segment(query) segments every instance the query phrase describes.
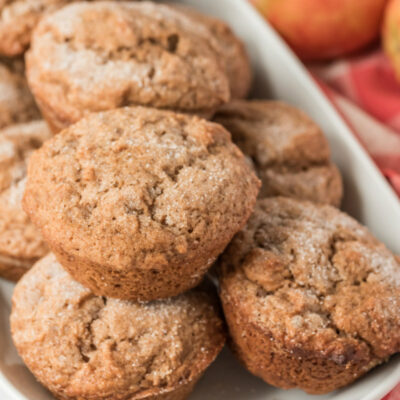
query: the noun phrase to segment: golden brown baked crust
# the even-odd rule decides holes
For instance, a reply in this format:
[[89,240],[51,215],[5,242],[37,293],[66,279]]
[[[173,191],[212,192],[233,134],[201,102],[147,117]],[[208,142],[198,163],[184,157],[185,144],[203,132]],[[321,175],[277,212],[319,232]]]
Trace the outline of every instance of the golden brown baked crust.
[[61,263],[78,281],[92,289],[94,293],[118,298],[148,300],[176,295],[198,284],[207,270],[251,214],[259,188],[259,182],[240,151],[231,141],[229,133],[220,125],[192,116],[142,107],[133,107],[92,114],[57,135],[32,156],[28,171],[28,180],[24,200],[24,208],[36,224]]
[[341,176],[337,168],[330,160],[330,151],[328,143],[320,129],[309,117],[299,110],[283,102],[261,100],[245,101],[236,100],[222,107],[214,117],[215,121],[221,123],[232,135],[232,139],[253,162],[255,169],[263,184],[260,193],[260,197],[283,196],[291,197],[339,206],[341,201],[343,189]]
[[33,29],[35,28],[41,18],[46,14],[52,12],[65,5],[78,0],[2,0],[0,3],[0,54],[9,57],[14,57],[23,53],[29,46]]
[[13,124],[18,123],[26,122],[40,118],[40,113],[29,90],[24,74],[24,70],[23,63],[19,61],[10,61],[0,60],[0,129]]
[[0,130],[0,276],[12,280],[18,280],[31,265],[48,252],[47,247],[43,241],[40,234],[23,210],[21,203],[26,180],[26,167],[27,161],[33,151],[41,146],[43,142],[51,136],[45,121],[40,120],[22,124],[16,124]]
[[249,370],[269,383],[282,388],[298,387],[310,393],[325,393],[349,384],[372,368],[400,350],[400,319],[398,311],[400,306],[400,266],[397,259],[363,227],[350,217],[331,206],[324,206],[298,200],[278,197],[259,200],[254,213],[243,230],[237,234],[222,257],[220,272],[221,297],[232,340],[233,350]]
[[41,16],[46,12],[50,11],[59,5],[67,4],[67,0],[4,0],[0,2],[0,54],[10,57],[16,56],[22,54],[29,45],[32,31],[38,22]]
[[29,260],[22,260],[17,258],[0,255],[0,277],[12,281],[17,282],[27,270],[29,270],[33,264],[38,260],[36,258]]
[[98,111],[133,105],[143,105],[195,113],[209,113],[230,99],[229,83],[220,57],[204,36],[198,34],[190,27],[193,22],[185,14],[167,6],[146,2],[100,2],[85,2],[72,4],[42,19],[33,35],[31,48],[27,53],[27,75],[30,86],[45,117],[53,128],[58,130],[78,120],[88,111]]
[[[244,45],[227,24],[221,20],[198,12],[191,8],[180,5],[173,5],[197,22],[205,26],[211,33],[214,37],[215,41],[209,40],[217,52],[224,61],[226,73],[229,80],[232,98],[246,98],[250,90],[252,79],[252,72],[249,58]],[[196,24],[190,26],[197,34],[203,34]]]
[[35,265],[18,283],[14,292],[11,325],[13,340],[25,363],[40,381],[60,399],[120,400],[125,399],[184,399],[204,371],[214,360],[224,345],[225,339],[224,325],[220,317],[216,300],[210,293],[200,289],[191,291],[172,299],[142,304],[98,297],[72,279],[51,253]]

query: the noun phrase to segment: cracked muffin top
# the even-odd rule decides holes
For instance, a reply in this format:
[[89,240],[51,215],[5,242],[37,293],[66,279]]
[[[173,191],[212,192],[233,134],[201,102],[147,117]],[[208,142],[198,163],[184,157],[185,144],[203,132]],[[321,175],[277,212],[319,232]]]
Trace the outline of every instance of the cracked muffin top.
[[238,146],[252,161],[256,171],[263,184],[260,193],[260,197],[283,196],[296,198],[339,206],[342,196],[342,182],[340,174],[337,168],[330,160],[330,151],[328,143],[319,127],[303,112],[287,104],[275,101],[257,100],[249,101],[235,100],[219,109],[213,120],[224,126],[232,135],[232,139]]
[[0,129],[13,124],[22,122],[26,122],[40,118],[40,114],[32,95],[29,90],[23,71],[24,70],[23,63],[18,61],[13,62],[0,60]]
[[172,299],[147,303],[137,303],[95,296],[87,289],[72,279],[51,254],[38,262],[21,280],[14,291],[11,321],[12,336],[17,349],[27,365],[39,380],[60,398],[141,399],[154,394],[167,393],[198,378],[215,358],[224,345],[225,333],[216,300],[212,294],[200,289],[193,290]]
[[26,180],[27,161],[34,150],[40,147],[51,135],[45,121],[40,120],[27,123],[13,125],[0,131],[0,275],[12,275],[12,267],[28,269],[36,261],[48,252],[47,248],[36,228],[22,209],[22,198]]
[[400,319],[398,311],[400,306],[400,266],[393,254],[354,219],[332,207],[286,198],[277,197],[259,200],[254,213],[243,230],[237,234],[222,257],[221,264],[221,296],[237,306],[246,315],[249,322],[299,357],[306,356],[324,357],[341,364],[363,360],[382,360],[400,350]]
[[186,17],[184,13],[167,6],[146,2],[100,2],[75,3],[65,7],[49,16],[43,18],[33,34],[31,48],[27,55],[27,77],[32,90],[46,118],[55,129],[60,129],[78,120],[88,111],[98,111],[133,105],[141,105],[178,110],[200,114],[207,114],[230,99],[229,82],[219,55],[209,43],[211,36],[197,35],[192,27],[193,19]]
[[75,1],[73,0],[0,0],[0,54],[9,57],[13,57],[22,54],[29,46],[31,39],[32,32],[42,17],[46,14],[54,11],[61,7]]
[[50,247],[75,259],[90,260],[97,265],[106,265],[117,271],[131,269],[133,265],[139,269],[165,268],[169,265],[183,265],[189,260],[200,267],[208,264],[245,223],[252,211],[259,188],[259,182],[239,149],[231,142],[229,133],[221,126],[198,117],[141,107],[133,107],[92,114],[55,136],[31,157],[28,169],[28,179],[24,199],[24,208],[41,230]]

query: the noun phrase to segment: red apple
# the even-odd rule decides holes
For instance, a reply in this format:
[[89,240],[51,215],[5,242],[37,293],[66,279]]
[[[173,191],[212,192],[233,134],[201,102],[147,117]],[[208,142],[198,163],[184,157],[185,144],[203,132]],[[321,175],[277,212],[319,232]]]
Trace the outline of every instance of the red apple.
[[391,0],[389,3],[385,12],[384,26],[383,29],[383,43],[385,52],[388,56],[394,68],[397,79],[400,81],[400,0]]
[[344,55],[360,49],[370,43],[378,37],[384,10],[387,0],[250,0],[281,34],[303,60],[322,60]]

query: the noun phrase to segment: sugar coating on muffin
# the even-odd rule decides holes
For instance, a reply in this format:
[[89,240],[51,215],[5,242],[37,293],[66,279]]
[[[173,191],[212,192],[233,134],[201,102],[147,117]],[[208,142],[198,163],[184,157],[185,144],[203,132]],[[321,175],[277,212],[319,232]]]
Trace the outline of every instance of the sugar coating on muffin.
[[15,124],[0,130],[0,277],[16,280],[40,258],[46,254],[48,250],[37,229],[32,223],[22,208],[22,198],[25,186],[26,178],[27,161],[34,150],[41,146],[45,140],[52,137],[45,121],[40,120],[27,123]]
[[32,95],[29,90],[23,71],[24,70],[23,63],[16,61],[10,61],[8,62],[0,62],[0,129],[16,123],[26,122],[40,118],[40,114]]
[[54,11],[61,7],[78,0],[7,0],[0,3],[0,54],[9,57],[14,57],[23,54],[30,44],[32,32],[42,17],[46,14]]
[[248,369],[269,383],[284,388],[298,387],[310,393],[325,393],[349,384],[372,368],[400,350],[400,319],[398,311],[400,306],[400,265],[392,253],[355,220],[331,206],[317,205],[313,203],[278,197],[259,200],[254,213],[243,230],[237,234],[222,257],[220,274],[221,298],[232,338],[234,350]]
[[3,56],[12,57],[22,54],[28,47],[30,42],[32,31],[37,24],[44,13],[55,9],[55,7],[67,4],[67,0],[10,0],[3,1],[0,7],[0,52]]
[[25,209],[42,233],[63,266],[80,282],[88,286],[97,294],[120,298],[148,300],[173,296],[196,285],[211,265],[251,214],[259,188],[259,182],[239,149],[231,142],[229,133],[221,126],[198,117],[139,107],[133,107],[92,114],[57,135],[32,156],[28,171],[28,180],[24,200]]
[[330,151],[328,143],[320,129],[307,115],[295,108],[282,102],[261,100],[245,101],[236,100],[222,107],[213,119],[222,124],[232,135],[232,139],[251,160],[263,184],[259,197],[284,196],[330,204],[337,206],[340,204],[343,190],[341,177],[337,168],[330,160]]
[[[64,399],[137,399],[148,398],[161,399],[165,395],[184,393],[192,387],[223,347],[225,340],[224,328],[215,299],[210,293],[197,289],[172,299],[142,304],[95,296],[87,289],[72,279],[51,254],[38,262],[21,280],[14,291],[11,324],[13,340],[21,356],[36,378],[58,397]],[[171,398],[185,398],[181,396]]]
[[[172,6],[183,12],[189,17],[193,19],[196,23],[189,26],[194,29],[196,33],[208,37],[209,41],[224,62],[226,73],[229,81],[232,98],[245,98],[249,93],[252,81],[252,72],[249,58],[244,45],[242,41],[237,37],[229,26],[221,20],[201,13],[196,11],[192,8],[176,4]],[[197,24],[199,23],[208,29],[205,33]],[[210,39],[209,32],[212,32],[213,40]]]
[[209,113],[230,99],[229,82],[220,56],[208,42],[213,39],[211,33],[207,37],[197,34],[190,27],[194,22],[179,11],[167,6],[146,2],[101,2],[84,2],[69,5],[41,20],[33,35],[31,48],[27,54],[27,75],[30,86],[45,117],[54,130],[59,130],[80,119],[86,112],[106,110],[129,105],[142,105],[202,114]]

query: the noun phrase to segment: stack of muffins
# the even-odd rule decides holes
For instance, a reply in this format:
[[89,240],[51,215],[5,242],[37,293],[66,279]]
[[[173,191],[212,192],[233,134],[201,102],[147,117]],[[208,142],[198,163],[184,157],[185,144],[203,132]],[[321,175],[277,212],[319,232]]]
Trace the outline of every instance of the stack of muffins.
[[[59,400],[185,399],[226,342],[225,326],[213,286],[203,278],[215,264],[220,286],[219,294],[228,328],[231,348],[249,371],[280,388],[300,387],[310,393],[324,393],[346,385],[400,350],[400,270],[398,260],[361,225],[337,209],[342,197],[342,179],[336,166],[331,162],[329,146],[320,129],[304,113],[284,103],[261,100],[246,101],[251,81],[251,68],[243,45],[225,23],[186,8],[147,2],[113,1],[72,2],[39,0],[36,7],[19,7],[17,1],[5,4],[0,25],[0,53],[12,57],[29,49],[25,56],[27,81],[45,121],[25,122],[40,118],[20,70],[7,60],[5,81],[18,89],[20,111],[6,101],[4,119],[14,124],[0,131],[1,157],[0,200],[7,210],[0,223],[0,274],[16,280],[33,265],[18,283],[14,292],[11,325],[14,342],[28,368]],[[25,26],[7,30],[7,12]]]

